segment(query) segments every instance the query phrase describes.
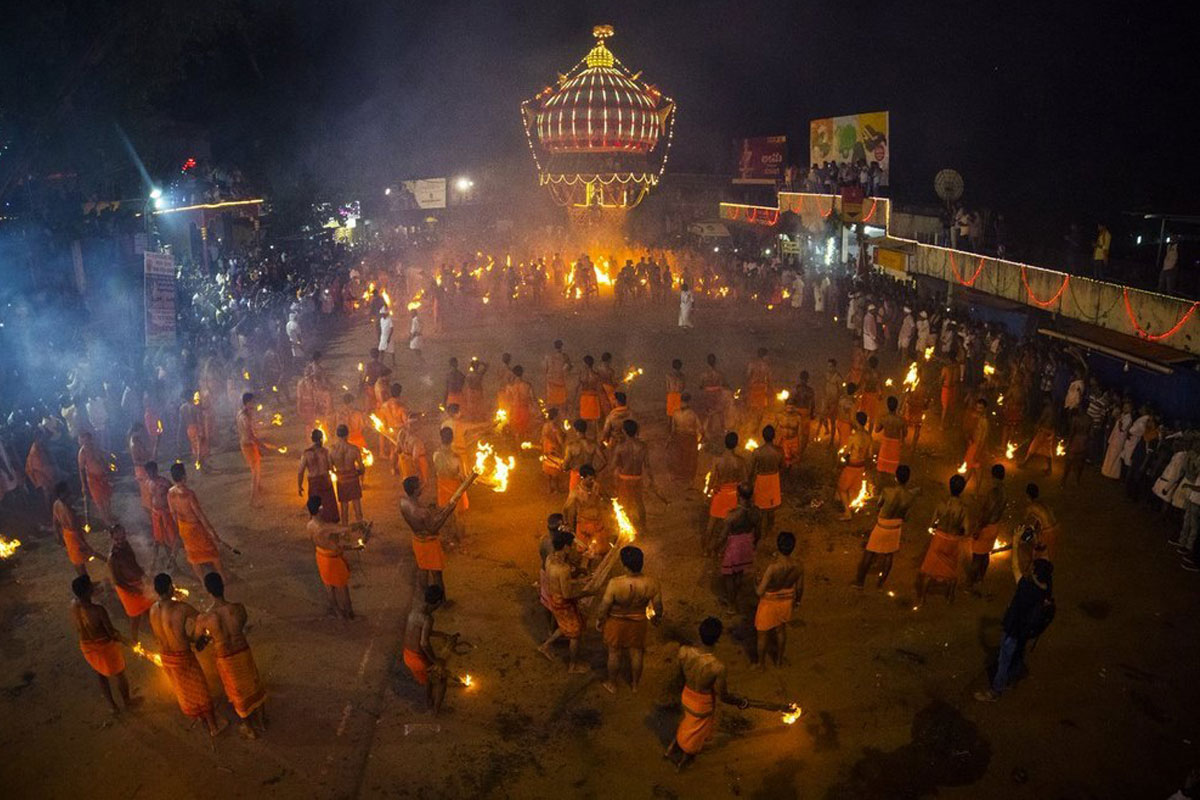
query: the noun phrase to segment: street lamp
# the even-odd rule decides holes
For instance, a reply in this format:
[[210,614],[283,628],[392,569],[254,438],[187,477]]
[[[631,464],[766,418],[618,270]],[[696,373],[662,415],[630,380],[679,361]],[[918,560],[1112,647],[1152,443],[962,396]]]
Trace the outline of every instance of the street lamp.
[[474,185],[473,180],[465,176],[463,176],[456,179],[455,184],[455,188],[461,193],[465,193],[471,189]]

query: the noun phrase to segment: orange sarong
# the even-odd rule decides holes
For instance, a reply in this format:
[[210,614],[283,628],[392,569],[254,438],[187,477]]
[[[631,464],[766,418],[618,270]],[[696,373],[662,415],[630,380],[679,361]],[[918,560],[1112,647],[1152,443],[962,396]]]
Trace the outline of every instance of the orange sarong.
[[959,557],[962,538],[942,531],[936,530],[920,567],[919,573],[938,580],[953,580],[958,576]]
[[781,494],[779,474],[775,473],[768,473],[755,476],[753,502],[758,509],[768,510],[778,508],[781,504]]
[[162,664],[170,681],[180,708],[185,715],[191,717],[200,717],[212,713],[213,705],[204,674],[194,654],[189,650],[175,652],[165,651],[161,653]]
[[616,497],[618,501],[626,511],[631,513],[642,500],[642,485],[641,481],[642,475],[630,475],[617,473]]
[[837,483],[837,488],[838,492],[845,493],[852,492],[858,489],[862,484],[865,469],[865,465],[856,465],[846,464],[839,475]]
[[99,640],[80,640],[81,650],[88,664],[98,673],[106,677],[114,677],[125,670],[125,661],[123,653],[118,642],[110,639],[103,639]]
[[340,587],[347,586],[350,573],[348,566],[343,554],[335,551],[320,547],[316,547],[316,561],[322,582],[325,586]]
[[784,465],[788,467],[793,466],[800,461],[800,445],[801,441],[798,435],[795,437],[781,439],[779,443],[784,457]]
[[879,392],[864,392],[859,395],[857,410],[864,412],[868,418],[873,418],[877,415],[880,396]]
[[638,618],[611,616],[607,617],[603,626],[603,641],[608,648],[615,648],[644,649],[649,620],[643,614]]
[[683,716],[676,731],[675,740],[681,750],[690,755],[697,755],[714,733],[716,725],[715,707],[716,703],[713,691],[698,692],[685,685],[681,695],[681,702],[683,709]]
[[568,494],[574,491],[580,480],[580,475],[578,469],[573,469],[569,471]]
[[903,520],[879,517],[869,536],[866,546],[866,551],[882,554],[889,554],[897,552],[900,548],[900,543]]
[[583,625],[583,619],[578,608],[578,602],[574,599],[568,599],[558,595],[550,594],[550,609],[554,616],[558,628],[564,638],[569,639],[576,639],[581,637]]
[[240,718],[247,718],[266,701],[266,693],[250,649],[248,645],[238,651],[217,656],[216,667],[225,693]]
[[339,503],[348,503],[362,498],[362,488],[360,476],[356,473],[348,473],[343,475],[339,475],[338,481],[335,485],[337,497]]
[[580,393],[579,402],[580,418],[590,421],[595,421],[600,419],[601,413],[599,393],[593,390],[585,390]]
[[767,631],[772,630],[790,621],[793,612],[795,595],[795,587],[791,587],[784,589],[765,592],[759,600],[754,620],[755,631]]
[[724,519],[731,510],[737,506],[737,483],[727,483],[721,485],[713,496],[710,505],[709,516],[718,519]]
[[178,518],[178,531],[183,543],[188,564],[195,564],[214,563],[219,560],[219,554],[216,542],[198,522]]
[[748,397],[748,406],[753,409],[765,409],[768,404],[768,396],[767,385],[764,383],[754,383],[749,386]]
[[900,462],[901,450],[901,439],[883,436],[880,443],[876,465],[877,471],[881,473],[894,474]]
[[151,485],[149,481],[148,474],[143,466],[135,464],[133,468],[134,476],[139,489],[140,501],[141,505],[147,512],[151,512]]
[[261,463],[262,458],[260,450],[256,443],[241,444],[241,450],[247,464],[252,470],[258,467]]
[[[437,479],[437,502],[439,506],[443,506],[447,504],[450,498],[459,487],[460,481],[456,478],[452,478],[439,476]],[[469,500],[468,493],[464,492],[458,502],[455,509],[455,513],[469,511]]]
[[547,383],[546,398],[546,404],[549,406],[561,406],[566,404],[567,400],[567,389],[565,383],[560,384],[556,383]]
[[430,571],[444,571],[445,560],[440,538],[436,537],[425,539],[413,535],[412,546],[418,569]]
[[668,418],[671,418],[681,405],[681,393],[677,392],[668,392],[666,395],[666,413]]
[[97,504],[103,507],[107,507],[113,492],[112,487],[106,475],[99,473],[93,473],[89,472],[87,475],[87,485],[88,493]]
[[971,549],[972,553],[976,555],[985,555],[990,553],[994,546],[996,538],[1000,531],[1000,527],[999,523],[992,523],[981,528],[977,537],[972,540]]
[[83,552],[83,537],[81,533],[72,529],[63,527],[62,532],[63,542],[69,559],[72,564],[77,567],[85,564],[87,559]]
[[329,474],[308,475],[308,497],[316,496],[321,498],[321,505],[318,516],[322,521],[336,523],[340,518],[336,492]]
[[132,619],[138,617],[144,613],[152,606],[154,601],[146,596],[140,589],[128,589],[115,584],[117,595],[128,618]]
[[423,654],[405,648],[403,651],[403,662],[409,670],[418,684],[424,686],[428,684],[428,675],[429,663]]
[[964,461],[967,465],[969,469],[979,468],[984,461],[988,458],[985,446],[980,446],[977,442],[972,442],[967,447],[965,452]]
[[168,509],[161,510],[151,509],[152,535],[155,543],[175,547],[180,534],[174,518]]

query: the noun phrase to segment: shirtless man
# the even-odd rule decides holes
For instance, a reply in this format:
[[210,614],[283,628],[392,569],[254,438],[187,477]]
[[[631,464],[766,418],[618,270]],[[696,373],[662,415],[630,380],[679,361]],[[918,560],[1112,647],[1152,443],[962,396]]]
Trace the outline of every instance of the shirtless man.
[[650,464],[648,447],[639,437],[638,423],[630,418],[623,421],[624,441],[618,445],[614,453],[614,458],[617,486],[617,500],[627,512],[631,512],[633,525],[640,535],[646,532],[646,515],[643,491],[643,477],[651,489],[655,490],[654,476]]
[[187,437],[193,461],[198,471],[205,471],[209,452],[208,433],[203,411],[200,406],[200,392],[189,393],[186,389],[181,392],[181,402],[178,409],[178,425],[176,439],[176,452],[182,452],[182,443],[179,439],[181,434]]
[[136,422],[131,425],[127,442],[135,479],[138,485],[141,504],[149,517],[150,513],[149,490],[144,465],[155,458],[158,441],[157,437],[152,441],[142,422]]
[[555,340],[553,344],[553,350],[544,359],[544,368],[546,384],[546,396],[545,400],[547,407],[558,407],[561,415],[566,416],[568,396],[567,385],[567,375],[572,371],[572,364],[570,358],[563,350],[563,341]]
[[379,444],[381,456],[390,463],[393,475],[399,473],[399,460],[393,440],[398,439],[398,432],[408,426],[409,416],[406,408],[401,400],[402,386],[398,383],[392,383],[389,388],[389,396],[380,407],[380,414],[385,430],[379,432]]
[[510,404],[510,424],[514,435],[520,442],[528,439],[532,433],[536,404],[532,386],[524,377],[524,367],[519,364],[512,368],[512,380],[508,388],[508,396]]
[[540,431],[542,458],[541,458],[542,470],[547,479],[547,489],[550,494],[564,490],[563,480],[565,475],[563,467],[565,455],[565,440],[564,433],[558,419],[558,407],[548,409],[547,418],[543,423]]
[[957,582],[961,546],[969,526],[967,510],[961,499],[962,492],[965,487],[964,476],[956,474],[951,477],[949,483],[950,496],[941,502],[935,510],[931,526],[935,530],[919,570],[917,607],[922,606],[932,583],[943,583],[947,584],[947,601],[953,603]]
[[642,574],[644,555],[640,548],[630,545],[622,548],[618,556],[629,574],[615,577],[608,581],[597,612],[596,629],[602,631],[607,651],[607,680],[601,685],[611,693],[616,693],[618,675],[620,671],[622,654],[628,652],[630,664],[630,687],[636,695],[642,671],[646,634],[649,621],[660,624],[663,617],[661,587],[656,579]]
[[625,439],[625,433],[623,427],[625,421],[631,419],[631,412],[627,403],[627,395],[623,392],[614,392],[614,398],[615,402],[606,418],[601,431],[600,442],[610,450],[619,446]]
[[793,401],[800,418],[798,429],[799,450],[794,461],[801,459],[806,451],[810,439],[813,420],[817,415],[815,390],[809,385],[810,377],[808,371],[801,371],[798,383],[788,401]]
[[1000,530],[1000,526],[1007,504],[1003,483],[1006,471],[1002,464],[994,464],[991,469],[991,480],[989,489],[984,497],[976,525],[971,538],[972,561],[968,570],[968,590],[983,579],[990,561],[990,555]]
[[747,479],[748,471],[745,459],[736,452],[739,440],[737,433],[731,431],[726,433],[724,439],[724,451],[713,464],[708,485],[713,492],[706,529],[701,542],[701,549],[704,554],[709,555],[715,552],[716,535],[726,516],[737,504],[737,487]]
[[89,431],[84,431],[79,434],[80,446],[77,457],[77,462],[81,485],[85,494],[91,499],[104,522],[110,525],[113,521],[111,506],[112,488],[108,476],[109,470],[107,462],[102,457],[95,443],[93,434]]
[[717,369],[717,359],[715,354],[709,353],[706,357],[706,367],[699,380],[701,394],[697,412],[706,417],[716,414],[724,416],[725,408],[724,394],[728,384],[723,374]]
[[261,490],[261,449],[262,443],[258,436],[255,403],[255,394],[246,391],[241,397],[242,405],[236,416],[235,422],[241,450],[251,474],[251,488],[250,503],[251,507],[262,507]]
[[874,422],[880,413],[879,405],[881,390],[881,381],[878,366],[878,358],[872,354],[867,360],[866,365],[862,372],[860,391],[858,402],[858,410],[864,411],[868,418],[867,429],[871,430]]
[[489,364],[476,358],[472,357],[464,377],[463,390],[463,412],[466,419],[473,422],[485,421],[490,416],[487,411],[484,400],[484,379],[489,369]]
[[669,468],[675,478],[684,482],[688,490],[693,490],[698,461],[699,449],[702,439],[701,421],[691,406],[691,395],[685,391],[681,396],[677,407],[669,419]]
[[201,507],[195,492],[186,485],[186,469],[182,463],[176,461],[171,468],[171,477],[174,484],[168,493],[168,505],[183,544],[187,560],[192,567],[198,580],[202,582],[206,567],[210,567],[224,578],[218,545],[232,549],[217,533]]
[[151,530],[154,543],[154,564],[158,565],[160,553],[166,557],[166,568],[174,570],[179,544],[179,532],[169,505],[169,492],[172,485],[170,481],[159,473],[157,462],[151,461],[144,465],[147,476],[147,483],[150,500]]
[[[467,476],[469,471],[462,457],[454,448],[454,431],[449,427],[442,427],[439,433],[440,445],[433,455],[433,465],[436,482],[437,498],[438,505],[443,506],[447,504],[448,500]],[[458,506],[448,518],[446,530],[448,544],[459,545],[466,534],[466,524],[465,517],[470,507],[468,495],[464,494]]]
[[853,427],[848,440],[844,446],[845,463],[839,476],[836,487],[838,500],[842,503],[843,513],[839,520],[846,521],[852,518],[853,510],[850,505],[853,497],[859,490],[863,481],[867,462],[870,457],[873,444],[870,436],[866,429],[867,416],[865,412],[859,410],[855,415]]
[[465,375],[459,368],[459,363],[456,357],[451,357],[449,361],[449,369],[446,376],[443,398],[443,404],[447,409],[452,405],[457,405],[461,408],[465,407],[464,387],[465,383]]
[[446,692],[447,674],[443,659],[438,657],[432,646],[431,640],[436,635],[444,635],[435,631],[433,613],[444,603],[444,593],[441,585],[429,585],[423,589],[422,597],[413,603],[406,621],[403,643],[403,661],[418,684],[425,688],[428,707],[435,716],[439,713]]
[[817,433],[818,438],[823,427],[830,437],[830,447],[835,447],[836,418],[839,400],[843,393],[844,378],[837,368],[837,361],[829,358],[823,384],[821,418]]
[[900,548],[903,524],[920,489],[911,490],[906,487],[910,476],[910,467],[900,464],[894,471],[895,485],[883,489],[879,501],[879,510],[876,522],[866,543],[857,571],[854,586],[860,589],[864,586],[865,579],[877,556],[881,561],[877,587],[882,588],[890,572],[894,555]]
[[85,526],[81,525],[70,503],[68,485],[64,480],[55,485],[55,498],[52,508],[52,521],[58,542],[63,546],[77,574],[83,576],[87,575],[86,563],[91,557],[104,558],[87,543],[85,535]]
[[857,404],[856,394],[858,388],[856,383],[848,382],[844,387],[841,395],[836,402],[835,418],[831,446],[838,446],[840,451],[845,448],[850,438],[854,426]]
[[771,396],[772,380],[771,370],[767,359],[768,349],[760,347],[757,351],[756,357],[749,362],[746,369],[745,382],[747,405],[751,415],[751,421],[754,427],[761,425],[763,418],[768,408]]
[[769,537],[774,533],[775,515],[781,504],[780,472],[784,462],[783,452],[774,443],[776,432],[774,426],[766,425],[761,432],[763,443],[752,452],[749,461],[750,479],[754,491],[753,500],[756,507],[762,511],[761,522],[757,538]]
[[595,371],[600,381],[602,392],[602,404],[606,419],[616,406],[625,404],[623,400],[619,400],[616,396],[617,379],[612,354],[608,352],[603,352],[600,358],[600,364],[596,366]]
[[206,612],[198,615],[194,623],[195,629],[210,637],[216,648],[216,668],[226,696],[230,701],[240,720],[241,732],[248,738],[257,738],[257,733],[266,733],[265,691],[245,634],[248,616],[243,603],[229,602],[224,595],[224,583],[218,573],[207,573],[204,578],[204,586],[212,598],[212,604]]
[[141,705],[142,697],[132,697],[125,673],[125,659],[119,645],[131,643],[114,628],[105,608],[92,601],[93,584],[86,574],[80,574],[72,581],[71,588],[75,597],[71,606],[71,615],[73,626],[78,636],[81,650],[87,662],[96,673],[102,693],[109,705],[113,714],[119,714],[120,710],[112,695],[109,679],[115,678],[126,710]]
[[342,539],[349,534],[349,528],[326,521],[321,512],[323,501],[319,495],[311,495],[306,504],[310,517],[306,529],[315,548],[315,556],[319,574],[323,584],[329,588],[332,608],[335,615],[346,620],[356,620],[348,588],[350,571],[344,555],[345,550],[362,550],[364,546],[361,538],[356,545],[345,546]]
[[581,580],[574,579],[576,570],[569,557],[574,537],[569,531],[559,530],[552,534],[553,551],[545,562],[546,582],[550,605],[556,624],[555,629],[545,641],[538,647],[538,651],[549,660],[553,660],[549,650],[550,645],[560,637],[568,639],[568,673],[588,673],[588,666],[578,661],[579,642],[583,632],[584,619],[578,607],[579,599],[591,593],[584,590]]
[[136,642],[139,638],[140,623],[154,601],[146,596],[144,584],[144,572],[122,526],[116,525],[109,530],[112,542],[107,559],[107,565],[119,600],[131,625],[131,640]]
[[755,589],[759,598],[754,621],[756,633],[756,654],[755,661],[760,669],[765,669],[769,644],[773,641],[775,648],[775,665],[782,668],[787,662],[785,656],[787,625],[791,619],[794,608],[800,604],[804,588],[804,566],[792,557],[796,542],[794,534],[783,530],[776,538],[776,552]]
[[324,434],[320,429],[313,429],[310,435],[312,443],[301,455],[297,476],[298,496],[304,497],[305,491],[305,478],[307,474],[308,492],[309,496],[319,496],[322,502],[321,509],[322,518],[326,521],[335,523],[340,520],[333,483],[330,474],[331,469],[330,452],[323,446]]
[[721,556],[720,569],[726,595],[720,600],[732,609],[736,609],[742,576],[753,564],[760,529],[762,525],[762,515],[753,502],[753,488],[749,483],[737,485],[737,505],[725,517],[721,531],[714,548]]
[[683,717],[670,744],[664,754],[680,770],[692,762],[717,729],[716,700],[745,709],[750,705],[747,700],[729,692],[726,677],[726,667],[715,655],[714,648],[723,630],[721,620],[708,616],[699,626],[700,646],[680,645],[678,659],[685,683],[682,695]]
[[975,401],[975,423],[970,432],[964,459],[968,469],[966,476],[969,483],[973,477],[975,485],[974,492],[978,495],[984,484],[984,471],[987,467],[990,430],[990,422],[987,410],[988,402],[985,398],[981,397]]
[[420,504],[422,483],[419,477],[411,476],[403,481],[405,496],[401,501],[401,512],[412,533],[412,545],[422,589],[430,585],[436,585],[444,589],[443,571],[444,567],[444,554],[439,536],[439,531],[454,511],[458,498],[453,493],[444,506]]
[[[1044,559],[1054,562],[1057,555],[1058,531],[1058,523],[1055,513],[1040,497],[1040,490],[1038,484],[1030,482],[1026,487],[1026,494],[1028,501],[1024,514],[1024,524],[1035,531],[1033,559]],[[1028,573],[1028,569],[1023,569],[1022,574]]]
[[896,413],[898,406],[898,398],[889,395],[886,400],[886,413],[877,421],[876,430],[881,436],[876,464],[877,473],[893,475],[900,462],[901,448],[906,435],[905,420]]
[[594,468],[586,464],[581,467],[579,482],[570,492],[563,511],[564,526],[575,535],[574,543],[581,550],[586,563],[593,564],[607,554],[611,547],[611,541],[607,532],[606,519],[610,511],[609,505],[601,493]]
[[196,626],[197,610],[188,603],[174,599],[174,587],[170,575],[160,572],[154,579],[154,588],[158,598],[149,611],[150,623],[156,638],[163,649],[161,656],[162,667],[167,674],[181,710],[187,717],[204,719],[212,737],[218,735],[228,724],[226,720],[217,718],[204,674],[192,649],[193,644],[201,651],[210,641]]
[[564,469],[569,473],[568,492],[578,483],[581,467],[586,464],[591,465],[596,472],[600,472],[606,464],[606,459],[597,444],[587,436],[588,424],[586,420],[577,419],[573,426],[575,435],[568,439],[566,446],[564,461]]
[[672,359],[671,368],[666,375],[666,414],[669,421],[681,405],[682,394],[686,391],[686,379],[682,370],[683,362],[679,359]]
[[583,366],[578,377],[577,388],[577,404],[580,418],[591,423],[589,431],[598,434],[601,423],[601,404],[600,400],[602,393],[599,376],[593,370],[594,360],[591,355],[585,355],[583,359]]
[[337,478],[335,487],[340,510],[340,519],[349,522],[349,510],[352,505],[356,521],[363,522],[361,477],[365,471],[362,460],[362,452],[359,447],[349,442],[349,428],[344,424],[338,426],[335,432],[337,439],[328,452],[329,464]]
[[335,413],[335,436],[337,427],[346,426],[347,430],[347,441],[352,445],[359,448],[366,448],[365,429],[368,423],[365,414],[355,406],[355,397],[349,393],[345,393],[342,398],[342,402],[338,407]]
[[363,407],[369,411],[377,405],[376,385],[379,380],[392,374],[392,370],[381,362],[381,354],[379,349],[373,347],[369,352],[369,358],[364,366],[361,378],[361,394],[364,400]]

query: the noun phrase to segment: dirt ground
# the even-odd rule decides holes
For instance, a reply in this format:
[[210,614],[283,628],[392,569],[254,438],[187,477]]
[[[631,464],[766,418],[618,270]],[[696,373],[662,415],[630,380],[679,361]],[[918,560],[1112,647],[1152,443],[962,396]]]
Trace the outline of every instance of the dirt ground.
[[[534,454],[523,454],[510,492],[473,491],[466,547],[451,556],[445,580],[456,605],[437,615],[438,629],[460,632],[476,649],[451,661],[452,670],[475,677],[473,689],[451,689],[442,717],[432,719],[399,657],[403,621],[412,596],[414,565],[392,475],[370,474],[363,504],[377,531],[366,552],[351,557],[353,602],[366,619],[345,625],[329,615],[295,489],[296,457],[306,433],[290,421],[267,435],[292,451],[265,461],[268,509],[250,511],[240,453],[225,450],[193,484],[220,533],[244,552],[230,561],[229,598],[246,603],[253,624],[248,636],[269,693],[270,731],[261,741],[245,741],[231,728],[214,743],[180,714],[164,677],[151,663],[129,656],[128,676],[147,701],[139,711],[111,719],[69,628],[70,566],[51,538],[27,534],[20,555],[0,565],[0,748],[0,783],[5,797],[512,797],[1141,798],[1166,797],[1198,762],[1197,582],[1164,544],[1176,523],[1127,501],[1117,485],[1090,471],[1079,488],[1042,487],[1062,520],[1057,620],[1029,658],[1029,675],[995,706],[975,702],[1000,637],[1000,619],[1014,587],[1006,556],[997,560],[978,597],[962,592],[953,606],[936,596],[914,613],[913,587],[930,512],[961,455],[961,440],[928,426],[919,456],[905,455],[922,490],[886,593],[849,588],[869,518],[837,523],[831,504],[832,459],[820,448],[786,495],[778,526],[798,533],[808,587],[789,634],[791,666],[762,674],[751,671],[752,601],[746,597],[718,646],[734,690],[763,700],[799,702],[805,716],[789,727],[775,713],[721,707],[718,739],[681,775],[660,758],[680,715],[674,655],[704,616],[720,613],[713,565],[697,553],[704,507],[701,497],[665,480],[670,506],[648,499],[647,571],[664,581],[665,622],[652,631],[641,693],[603,691],[604,647],[594,630],[583,641],[592,674],[571,676],[534,652],[545,625],[536,597],[537,539],[564,497],[548,497]],[[844,331],[818,330],[777,313],[728,307],[698,307],[695,331],[679,331],[670,308],[643,315],[559,311],[527,319],[476,317],[454,334],[430,337],[423,368],[402,352],[399,373],[411,408],[433,410],[448,356],[498,359],[508,349],[535,375],[552,338],[562,337],[572,357],[611,349],[620,365],[646,368],[631,389],[631,404],[660,463],[664,435],[662,378],[672,357],[681,357],[694,385],[705,352],[715,351],[732,379],[761,344],[790,383],[802,367],[818,375],[829,355],[848,360],[850,343]],[[349,384],[372,339],[365,319],[335,334],[325,348],[336,375]],[[148,533],[131,481],[123,480],[118,507],[148,565]],[[1008,485],[1011,499],[1033,475],[1014,470]],[[119,628],[128,626],[112,595],[104,600]],[[190,574],[178,573],[195,600],[204,594]]]

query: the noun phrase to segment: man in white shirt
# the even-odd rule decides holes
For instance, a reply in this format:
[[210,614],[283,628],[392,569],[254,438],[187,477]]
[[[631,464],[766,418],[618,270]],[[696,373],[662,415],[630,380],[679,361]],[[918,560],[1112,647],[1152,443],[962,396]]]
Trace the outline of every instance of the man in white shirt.
[[412,309],[409,334],[409,349],[415,353],[418,359],[422,358],[421,352],[423,327],[417,309]]
[[379,326],[379,341],[378,348],[382,356],[385,355],[390,359],[392,367],[395,367],[395,362],[394,321],[386,306],[380,311]]

